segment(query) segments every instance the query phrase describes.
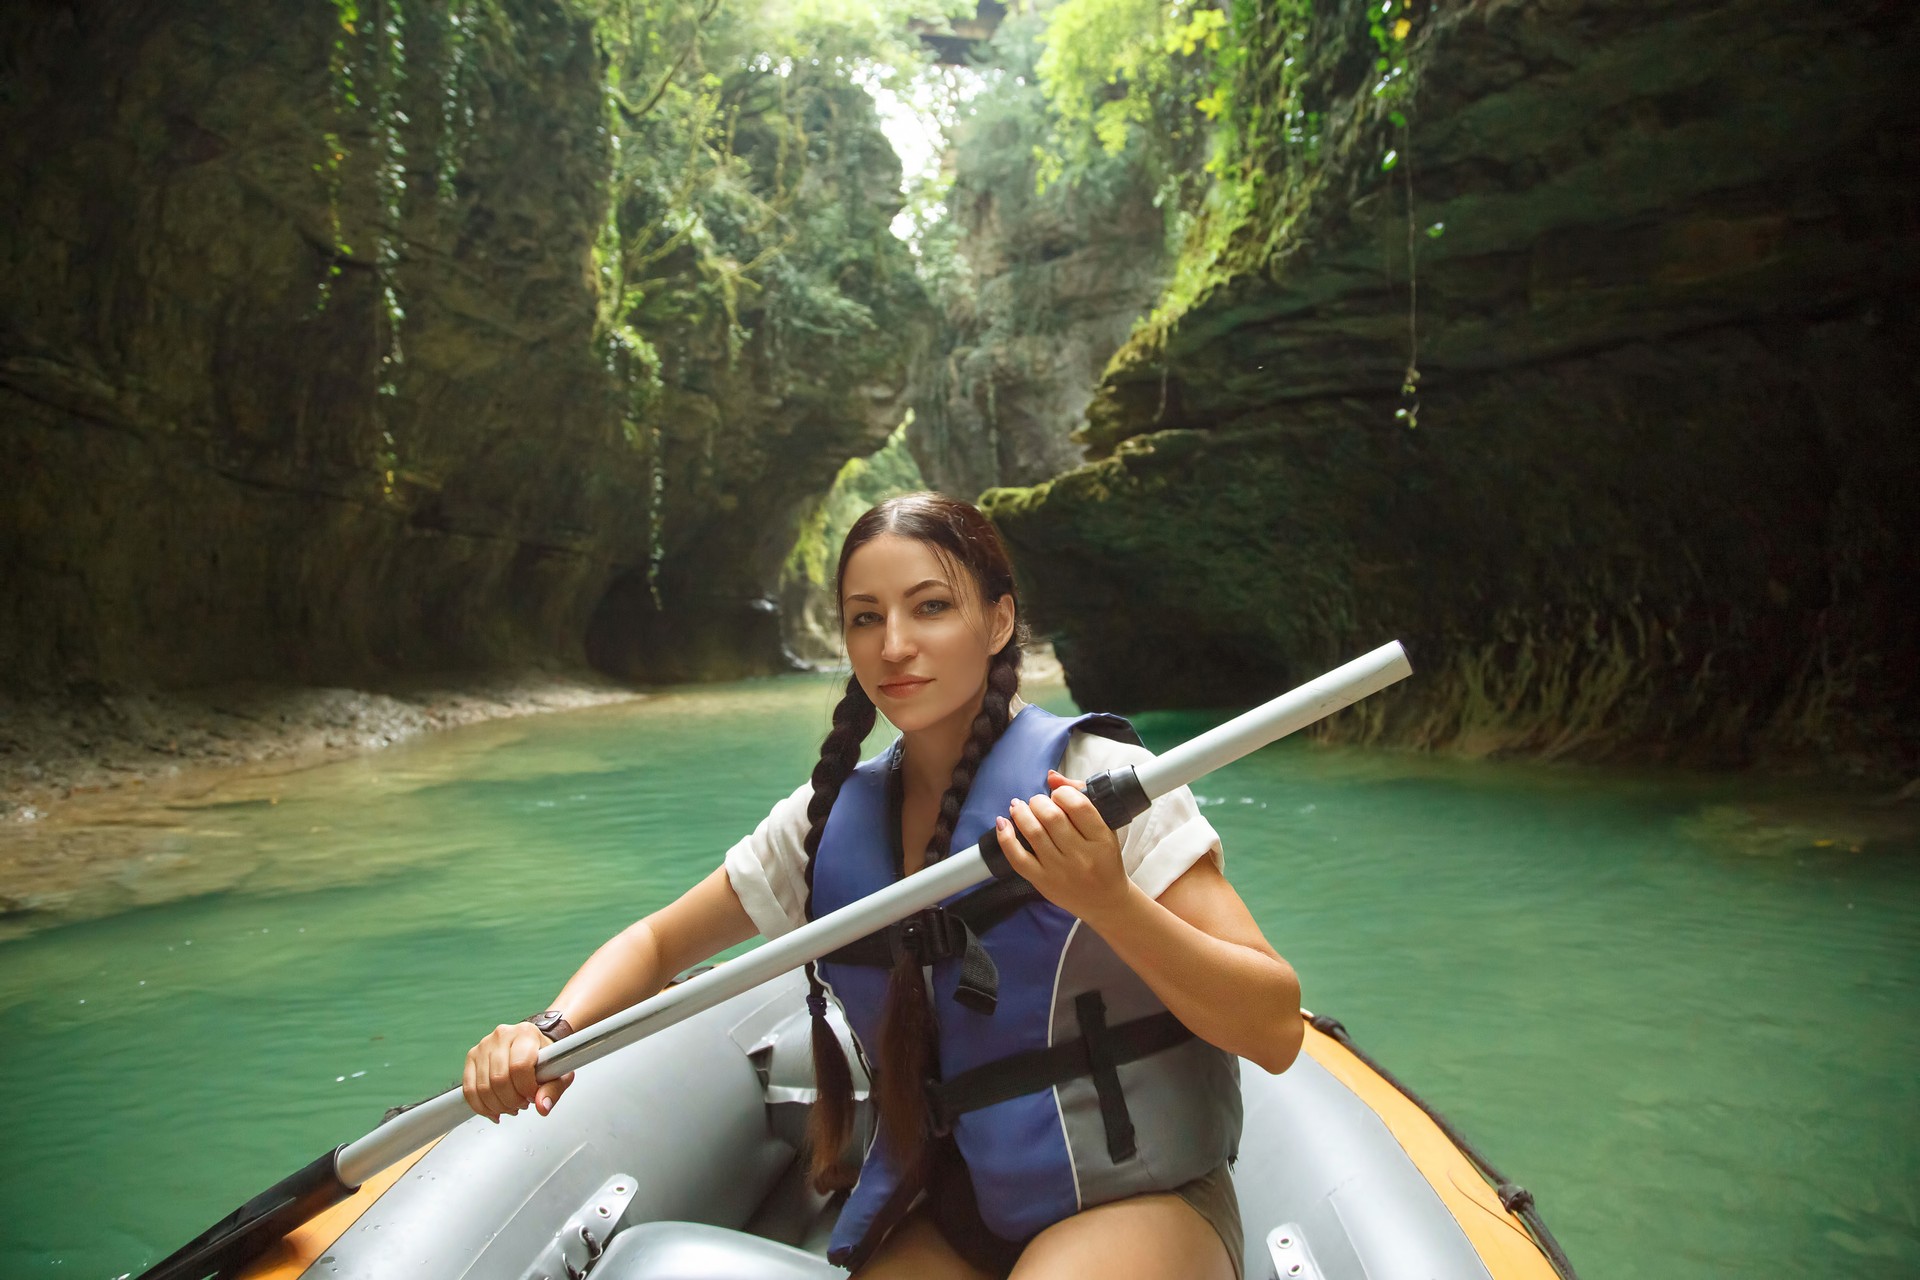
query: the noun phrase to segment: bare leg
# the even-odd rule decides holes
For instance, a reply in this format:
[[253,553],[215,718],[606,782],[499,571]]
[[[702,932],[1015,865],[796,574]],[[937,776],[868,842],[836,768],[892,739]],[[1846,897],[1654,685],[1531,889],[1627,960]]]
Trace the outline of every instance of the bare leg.
[[1233,1280],[1233,1266],[1219,1234],[1189,1203],[1170,1193],[1136,1196],[1079,1212],[1042,1232],[1024,1249],[1010,1280],[1060,1280],[1073,1277],[1096,1276],[1108,1280]]
[[972,1266],[955,1252],[924,1212],[917,1210],[891,1232],[873,1259],[857,1273],[857,1280],[973,1280],[993,1280],[991,1275]]

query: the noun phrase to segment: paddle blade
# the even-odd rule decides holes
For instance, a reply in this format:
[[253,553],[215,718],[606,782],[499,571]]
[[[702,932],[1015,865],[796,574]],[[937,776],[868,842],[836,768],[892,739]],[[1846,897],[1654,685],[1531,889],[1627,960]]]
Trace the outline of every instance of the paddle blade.
[[316,1214],[351,1195],[354,1189],[341,1182],[336,1173],[337,1148],[263,1191],[141,1275],[140,1280],[201,1280],[214,1273],[228,1274],[237,1271],[287,1233]]

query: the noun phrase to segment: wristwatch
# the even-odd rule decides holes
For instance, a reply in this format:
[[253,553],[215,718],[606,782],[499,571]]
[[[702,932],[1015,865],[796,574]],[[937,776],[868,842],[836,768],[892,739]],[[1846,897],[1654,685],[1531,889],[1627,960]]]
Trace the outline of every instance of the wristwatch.
[[574,1034],[575,1030],[560,1010],[549,1010],[529,1017],[523,1020],[530,1023],[551,1041],[556,1042]]

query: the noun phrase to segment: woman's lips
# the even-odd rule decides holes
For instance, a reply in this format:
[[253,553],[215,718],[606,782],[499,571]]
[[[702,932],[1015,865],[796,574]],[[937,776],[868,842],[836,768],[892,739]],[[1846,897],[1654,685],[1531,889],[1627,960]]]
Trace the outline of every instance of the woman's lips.
[[881,683],[879,687],[882,692],[893,697],[901,697],[911,695],[931,682],[930,678],[910,679]]

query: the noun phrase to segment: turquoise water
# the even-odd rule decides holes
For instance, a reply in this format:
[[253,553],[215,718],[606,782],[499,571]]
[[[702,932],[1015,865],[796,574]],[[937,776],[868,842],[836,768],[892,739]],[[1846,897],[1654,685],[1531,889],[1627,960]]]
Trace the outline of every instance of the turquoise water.
[[[1303,982],[1308,1007],[1340,1016],[1363,1046],[1449,1116],[1510,1177],[1528,1186],[1584,1276],[1748,1276],[1804,1268],[1829,1276],[1920,1275],[1920,848],[1848,832],[1849,811],[1751,780],[1486,764],[1282,744],[1205,780],[1196,790],[1226,842],[1229,875]],[[467,1047],[495,1023],[539,1009],[604,937],[673,897],[807,773],[834,695],[825,679],[803,678],[673,693],[641,703],[464,729],[285,778],[240,780],[179,810],[128,887],[158,904],[0,944],[0,1076],[7,1098],[0,1169],[0,1276],[118,1276],[149,1264],[268,1183],[376,1124],[384,1108],[451,1084]],[[1204,717],[1159,713],[1138,722],[1150,745],[1167,746],[1210,723]]]

